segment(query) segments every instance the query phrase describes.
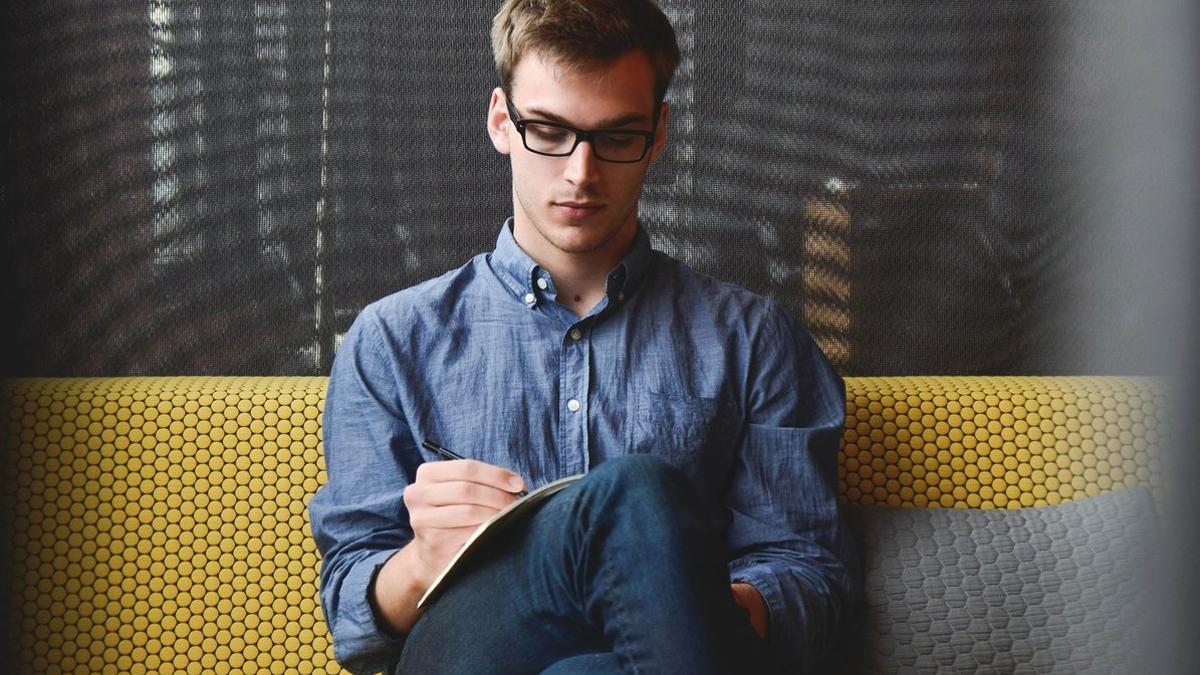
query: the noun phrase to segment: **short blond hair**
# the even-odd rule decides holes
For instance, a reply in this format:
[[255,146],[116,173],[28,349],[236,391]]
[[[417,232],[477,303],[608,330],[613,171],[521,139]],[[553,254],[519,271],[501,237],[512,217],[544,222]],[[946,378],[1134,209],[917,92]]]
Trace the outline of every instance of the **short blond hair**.
[[651,0],[507,0],[493,19],[491,34],[494,60],[503,90],[510,94],[514,68],[522,56],[535,51],[554,58],[567,67],[588,68],[608,63],[635,49],[641,49],[647,55],[654,74],[656,101],[661,103],[680,60],[680,53],[673,28],[657,4]]

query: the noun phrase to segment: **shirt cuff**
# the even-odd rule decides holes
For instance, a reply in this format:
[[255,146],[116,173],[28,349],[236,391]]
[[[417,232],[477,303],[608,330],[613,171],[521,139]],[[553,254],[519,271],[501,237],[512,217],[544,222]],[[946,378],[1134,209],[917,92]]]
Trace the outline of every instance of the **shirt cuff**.
[[394,636],[382,630],[369,598],[369,591],[378,572],[396,551],[386,550],[373,553],[359,561],[349,570],[343,580],[340,596],[343,600],[339,606],[338,615],[333,623],[335,659],[351,672],[375,672],[390,670],[399,659],[406,636]]
[[795,667],[799,658],[798,649],[802,651],[807,647],[801,643],[804,636],[796,630],[794,619],[788,610],[778,572],[769,564],[751,564],[741,567],[734,563],[731,567],[731,583],[746,583],[752,586],[762,597],[766,606],[768,615],[768,628],[767,645],[771,662],[778,667],[786,669]]

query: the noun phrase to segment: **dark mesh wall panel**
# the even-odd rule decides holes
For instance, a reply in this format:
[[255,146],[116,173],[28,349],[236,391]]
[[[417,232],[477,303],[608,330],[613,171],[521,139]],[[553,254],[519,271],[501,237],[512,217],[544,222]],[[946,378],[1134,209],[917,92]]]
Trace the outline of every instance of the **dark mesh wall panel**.
[[[224,374],[317,374],[327,372],[339,338],[367,302],[461,264],[490,245],[511,207],[506,161],[492,150],[482,125],[494,76],[487,33],[497,2],[254,1],[250,2],[49,0],[9,13],[3,147],[3,238],[9,375]],[[877,3],[665,0],[663,6],[677,28],[685,57],[668,96],[673,108],[668,153],[651,172],[640,213],[657,246],[699,269],[775,298],[811,331],[844,374],[1079,372],[1083,365],[1072,348],[1086,329],[1065,310],[1088,292],[1073,281],[1084,261],[1071,177],[1082,162],[1064,128],[1087,98],[1064,94],[1088,67],[1063,58],[1064,37],[1089,30],[1085,3],[890,0]]]
[[[1029,223],[1037,214],[1032,204],[1017,212],[1001,200],[1010,187],[999,167],[1009,165],[1038,185],[1044,165],[1034,153],[1050,117],[1021,128],[1024,115],[1040,106],[1046,89],[1036,64],[1053,63],[1046,45],[1058,23],[1037,5],[1008,3],[912,2],[871,3],[870,8],[842,2],[749,2],[739,15],[713,3],[685,12],[694,42],[685,78],[672,97],[687,123],[673,127],[679,163],[659,173],[684,175],[684,182],[651,193],[648,206],[663,220],[656,229],[665,248],[698,267],[749,286],[779,300],[808,326],[834,361],[848,372],[998,372],[1047,366],[1023,349],[1022,334],[1030,329],[1023,295],[1036,295],[1048,278],[1020,279],[1027,264],[1016,250],[1022,229],[1032,229],[1053,241],[1063,223]],[[1018,130],[1034,137],[1011,142]]]
[[315,211],[319,190],[325,9],[323,3],[73,2],[58,0],[35,5],[15,18],[20,96],[7,102],[11,116],[5,133],[10,174],[4,205],[14,281],[6,285],[15,304],[23,308],[14,332],[17,373],[96,374],[183,372],[303,372],[315,370]]
[[490,94],[496,83],[488,38],[493,3],[392,3],[354,2],[335,4],[332,16],[327,216],[321,227],[329,242],[325,266],[331,330],[342,334],[365,303],[458,266],[476,253],[491,249],[501,222],[511,213],[507,166],[488,141],[483,122]]

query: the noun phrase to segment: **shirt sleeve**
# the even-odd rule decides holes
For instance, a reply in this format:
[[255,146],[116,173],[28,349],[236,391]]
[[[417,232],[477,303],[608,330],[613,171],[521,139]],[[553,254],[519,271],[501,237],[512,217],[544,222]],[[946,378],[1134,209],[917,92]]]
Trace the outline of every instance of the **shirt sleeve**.
[[347,332],[332,365],[324,415],[324,454],[328,478],[309,503],[313,536],[323,561],[320,576],[320,595],[325,618],[331,633],[337,662],[352,672],[375,672],[389,668],[398,660],[405,636],[394,637],[382,631],[367,595],[376,575],[388,558],[413,538],[403,500],[403,490],[412,480],[420,459],[400,407],[393,360],[386,357],[377,314],[368,306]]
[[747,425],[725,501],[731,516],[726,540],[731,554],[731,580],[749,583],[763,596],[770,616],[768,646],[775,663],[788,672],[810,672],[836,640],[840,625],[854,603],[857,557],[837,506],[836,457],[844,424],[845,406],[844,384],[809,335],[773,304],[752,354],[747,395]]

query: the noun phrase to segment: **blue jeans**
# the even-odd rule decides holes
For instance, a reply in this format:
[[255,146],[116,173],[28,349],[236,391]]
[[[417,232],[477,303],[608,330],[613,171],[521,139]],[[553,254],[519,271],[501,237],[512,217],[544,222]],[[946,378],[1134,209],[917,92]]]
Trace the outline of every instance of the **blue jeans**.
[[659,458],[640,455],[609,460],[540,506],[524,527],[503,535],[441,594],[409,633],[397,671],[407,673],[724,673],[761,671],[766,646],[753,631],[746,613],[732,601],[726,554],[719,533],[710,525],[709,509],[682,473]]

